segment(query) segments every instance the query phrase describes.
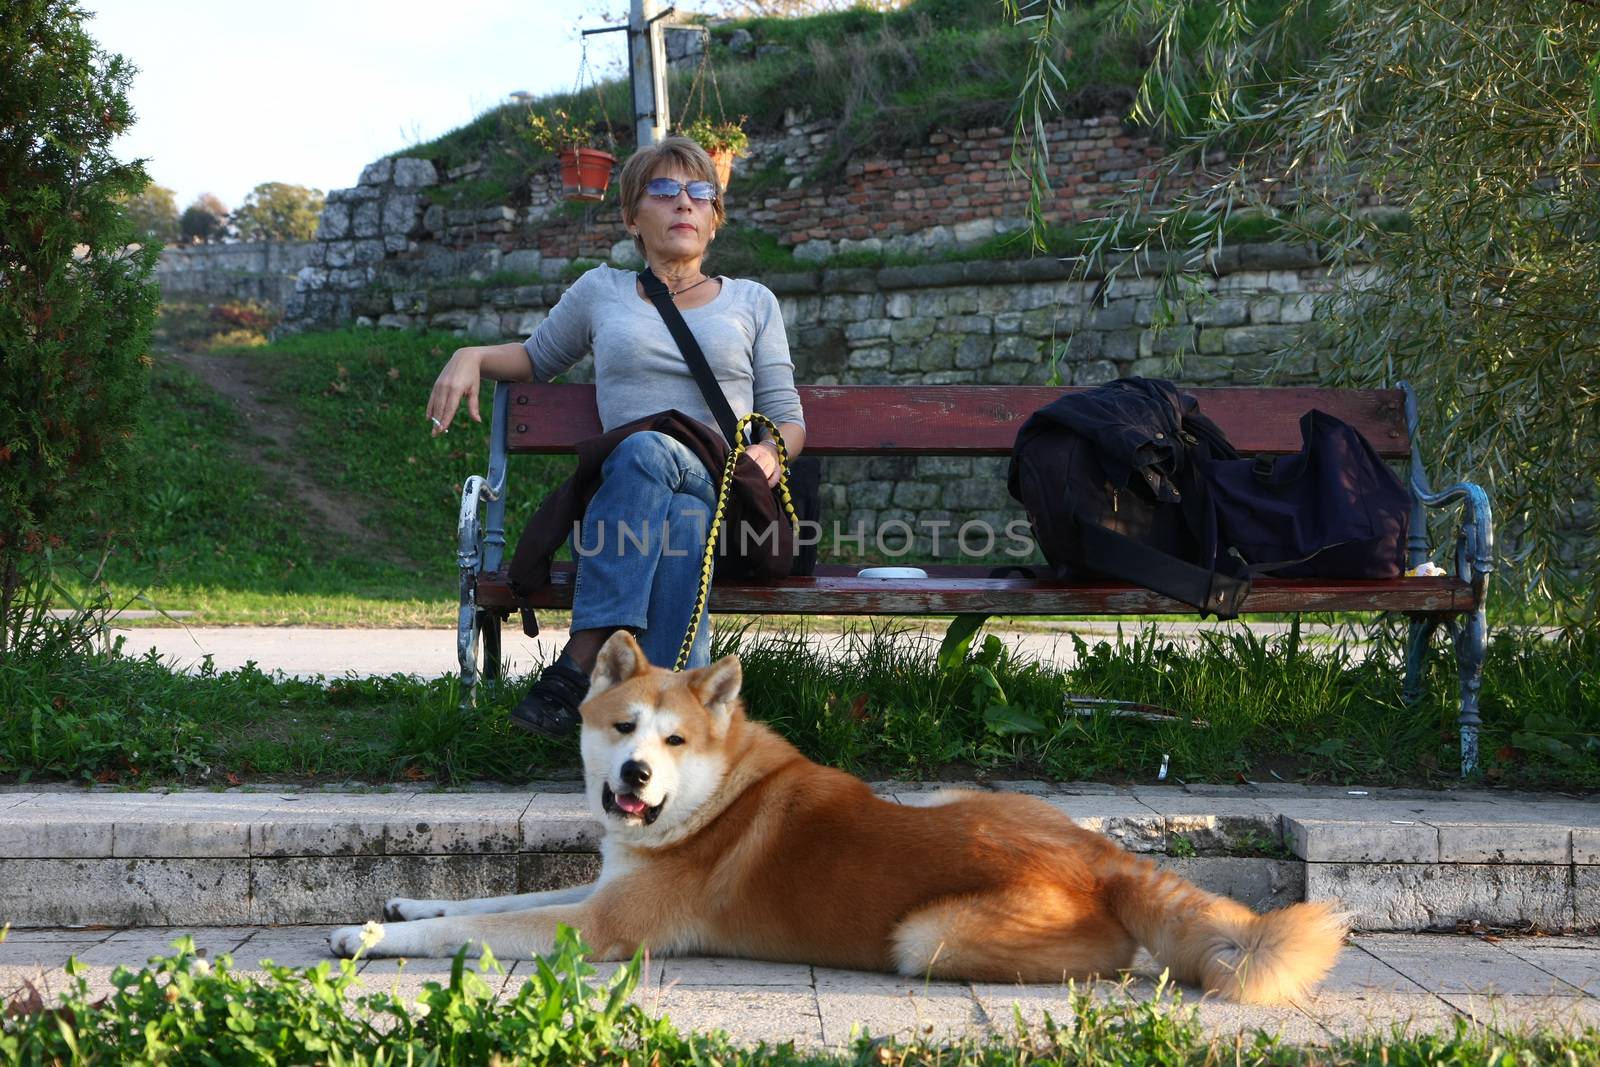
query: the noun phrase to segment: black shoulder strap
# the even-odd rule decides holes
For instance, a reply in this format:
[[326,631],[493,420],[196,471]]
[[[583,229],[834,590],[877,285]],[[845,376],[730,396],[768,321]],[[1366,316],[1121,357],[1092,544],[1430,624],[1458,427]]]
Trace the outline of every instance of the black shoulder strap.
[[1158,592],[1196,608],[1202,616],[1212,613],[1222,620],[1235,618],[1252,585],[1249,578],[1236,578],[1198,566],[1118,533],[1074,514],[1085,564],[1100,573]]
[[677,344],[707,404],[730,447],[734,447],[737,430],[737,420],[701,349],[678,308],[674,304],[667,286],[647,266],[638,274],[646,295],[654,304]]

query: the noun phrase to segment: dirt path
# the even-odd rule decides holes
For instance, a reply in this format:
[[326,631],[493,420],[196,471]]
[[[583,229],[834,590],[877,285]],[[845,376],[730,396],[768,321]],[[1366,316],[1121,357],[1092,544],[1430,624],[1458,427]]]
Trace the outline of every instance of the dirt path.
[[216,355],[179,349],[166,349],[158,355],[183,367],[230,402],[249,431],[232,439],[239,461],[261,471],[269,481],[279,484],[309,512],[308,523],[344,542],[357,554],[401,566],[415,566],[369,519],[361,505],[324,486],[316,476],[291,414],[266,400],[270,386],[270,370],[263,358]]

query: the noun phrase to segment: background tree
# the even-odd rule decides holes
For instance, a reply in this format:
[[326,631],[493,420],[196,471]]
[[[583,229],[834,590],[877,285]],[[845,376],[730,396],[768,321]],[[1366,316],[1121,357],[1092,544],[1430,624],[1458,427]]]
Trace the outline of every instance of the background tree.
[[225,235],[229,219],[229,211],[219,198],[210,193],[203,193],[185,209],[180,219],[180,231],[183,238],[196,242],[207,242],[219,239]]
[[49,596],[51,552],[111,531],[126,502],[127,460],[134,421],[147,386],[149,337],[158,304],[158,290],[148,280],[160,252],[155,245],[133,246],[137,235],[122,202],[150,183],[140,163],[118,161],[109,145],[134,119],[125,96],[134,70],[120,56],[105,55],[82,29],[85,12],[70,0],[9,0],[0,10],[0,112],[6,124],[0,140],[0,662],[38,636]]
[[[1572,0],[1430,0],[1281,0],[1269,5],[1233,0],[1122,0],[1111,13],[1152,55],[1131,118],[1168,135],[1164,173],[1140,182],[1112,207],[1079,263],[1086,272],[1157,269],[1166,311],[1194,298],[1223,239],[1223,222],[1242,210],[1256,210],[1324,250],[1336,285],[1286,357],[1315,347],[1329,352],[1333,381],[1370,387],[1410,380],[1422,399],[1425,456],[1440,482],[1468,476],[1485,483],[1494,500],[1504,573],[1564,619],[1594,626],[1600,613],[1595,507],[1600,498],[1600,258],[1600,6]],[[1075,0],[1011,0],[1013,14],[1033,27],[1033,54],[1018,120],[1015,162],[1032,177],[1037,208],[1048,191],[1042,123],[1065,86],[1056,59],[1065,44],[1055,34]],[[1325,46],[1296,58],[1310,26]]]
[[315,236],[324,202],[324,194],[318,189],[278,182],[257,184],[231,218],[244,240],[310,240]]
[[179,239],[179,217],[174,190],[152,183],[143,190],[123,201],[136,232],[146,233],[163,242],[170,242]]

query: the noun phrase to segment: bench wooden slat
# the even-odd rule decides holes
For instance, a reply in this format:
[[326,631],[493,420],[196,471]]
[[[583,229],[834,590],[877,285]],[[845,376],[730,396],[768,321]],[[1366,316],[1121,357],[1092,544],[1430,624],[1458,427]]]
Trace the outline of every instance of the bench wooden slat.
[[[1022,578],[991,579],[977,576],[978,568],[936,568],[948,575],[935,577],[931,566],[929,579],[895,580],[856,578],[852,568],[826,567],[819,576],[742,584],[719,583],[712,586],[710,605],[714,613],[869,615],[878,614],[905,615],[986,612],[1000,615],[1193,614],[1193,608],[1151,591],[1111,582],[1056,583]],[[1473,606],[1471,586],[1452,577],[1398,579],[1393,581],[1257,580],[1241,612],[1376,611],[1457,612]],[[484,575],[478,582],[478,603],[483,607],[566,609],[572,605],[573,564],[555,563],[550,584],[522,603],[514,598],[502,572]]]
[[[1007,455],[1026,416],[1068,390],[1043,387],[973,385],[953,386],[802,386],[799,390],[806,415],[808,438],[806,452],[813,455]],[[1348,390],[1301,388],[1192,388],[1203,412],[1216,421],[1242,454],[1296,452],[1301,446],[1298,421],[1305,411],[1318,407],[1360,430],[1385,458],[1405,458],[1409,452],[1402,394],[1397,390]],[[514,454],[554,454],[570,452],[574,442],[601,432],[592,385],[540,385],[520,383],[511,386],[508,448]]]

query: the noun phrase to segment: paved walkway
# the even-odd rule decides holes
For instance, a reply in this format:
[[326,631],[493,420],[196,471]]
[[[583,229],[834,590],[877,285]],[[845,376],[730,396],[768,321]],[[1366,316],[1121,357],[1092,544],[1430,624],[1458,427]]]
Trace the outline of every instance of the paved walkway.
[[[1600,1025],[1600,938],[1576,936],[1482,938],[1456,935],[1369,934],[1352,936],[1330,977],[1315,996],[1293,1007],[1247,1007],[1187,997],[1208,1033],[1225,1037],[1262,1028],[1299,1043],[1326,1043],[1335,1037],[1400,1026],[1416,1030],[1446,1030],[1460,1017],[1497,1030],[1519,1026],[1576,1027]],[[1013,1006],[1030,1023],[1067,1015],[1067,992],[1060,987],[909,981],[895,977],[815,967],[734,960],[689,958],[650,961],[635,1000],[686,1028],[727,1030],[738,1042],[795,1042],[801,1046],[838,1048],[849,1044],[856,1026],[875,1036],[977,1036],[1014,1033]],[[0,947],[0,998],[7,998],[27,980],[46,992],[61,989],[69,955],[84,963],[95,995],[111,991],[110,974],[117,965],[137,967],[152,955],[168,954],[170,939],[186,933],[211,959],[228,952],[236,969],[259,972],[264,958],[288,966],[309,966],[327,958],[324,927],[254,927],[47,929],[14,931]],[[362,962],[360,975],[368,986],[415,998],[425,982],[447,980],[450,960]],[[1093,986],[1096,996],[1150,998],[1154,990],[1152,962],[1143,956],[1127,984],[1100,982]],[[504,977],[490,979],[507,996],[527,978],[530,964],[506,962]]]
[[[397,673],[433,678],[454,674],[458,669],[454,630],[433,629],[352,629],[244,626],[240,627],[145,627],[114,629],[111,636],[123,639],[125,653],[140,657],[151,651],[178,669],[196,671],[208,655],[217,670],[233,670],[252,662],[268,674],[277,670],[294,677],[384,676]],[[1007,630],[988,629],[1019,654],[1068,668],[1074,661],[1072,633],[1089,641],[1116,640],[1117,624],[1073,622]],[[523,674],[553,659],[568,638],[566,629],[544,629],[537,639],[526,638],[514,620],[504,628],[504,653],[511,675]],[[870,622],[846,622],[825,627],[811,626],[804,636],[810,646],[834,653],[850,648],[840,625],[866,630]],[[936,650],[948,621],[895,620],[896,631],[905,640],[931,644]],[[1215,632],[1226,626],[1162,622],[1163,636],[1192,640],[1203,629]],[[1282,624],[1248,623],[1248,629],[1261,636],[1287,630]],[[1305,627],[1307,639],[1323,634],[1326,627]],[[1140,631],[1136,620],[1122,628],[1130,637]],[[782,624],[768,626],[765,632],[785,632]]]

